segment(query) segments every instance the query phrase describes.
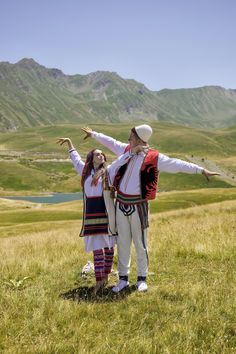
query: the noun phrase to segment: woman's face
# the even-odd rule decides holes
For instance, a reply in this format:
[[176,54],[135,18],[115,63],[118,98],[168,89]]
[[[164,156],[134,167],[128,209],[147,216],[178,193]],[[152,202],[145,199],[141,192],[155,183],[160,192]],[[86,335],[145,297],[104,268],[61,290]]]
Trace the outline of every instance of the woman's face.
[[104,155],[102,151],[98,149],[96,149],[93,153],[93,162],[95,165],[99,165],[105,162],[105,160]]

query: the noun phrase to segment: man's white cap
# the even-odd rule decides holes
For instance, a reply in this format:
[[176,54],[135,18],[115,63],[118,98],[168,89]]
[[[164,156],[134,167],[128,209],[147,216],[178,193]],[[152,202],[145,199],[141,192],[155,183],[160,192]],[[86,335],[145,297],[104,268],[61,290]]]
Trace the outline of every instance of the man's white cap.
[[152,134],[152,129],[149,125],[143,124],[145,125],[140,125],[135,127],[135,130],[140,139],[144,141],[145,142],[147,142],[150,138]]

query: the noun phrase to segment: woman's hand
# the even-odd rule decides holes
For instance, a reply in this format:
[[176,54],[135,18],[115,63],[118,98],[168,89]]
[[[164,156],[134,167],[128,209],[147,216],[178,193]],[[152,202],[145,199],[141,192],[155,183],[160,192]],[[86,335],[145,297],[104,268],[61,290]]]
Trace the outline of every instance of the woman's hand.
[[68,148],[69,150],[74,149],[72,142],[70,138],[59,138],[56,143],[60,145],[62,145],[66,143],[68,146]]
[[148,145],[142,146],[144,145],[138,145],[134,147],[131,149],[131,151],[132,153],[137,154],[140,152],[144,152],[147,153],[147,152],[149,148],[149,147]]
[[90,137],[91,137],[92,131],[92,129],[88,127],[84,127],[80,129],[87,135],[84,137],[84,141],[85,140]]

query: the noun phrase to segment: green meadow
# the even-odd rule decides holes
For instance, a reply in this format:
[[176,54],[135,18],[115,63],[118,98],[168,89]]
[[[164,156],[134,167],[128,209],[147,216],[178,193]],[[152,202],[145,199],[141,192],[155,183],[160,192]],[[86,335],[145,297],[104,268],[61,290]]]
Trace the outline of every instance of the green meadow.
[[[24,194],[29,192],[42,193],[46,191],[67,192],[75,192],[81,190],[80,182],[69,160],[66,147],[57,146],[56,141],[58,137],[70,137],[83,158],[85,158],[87,152],[97,146],[102,146],[93,139],[83,140],[84,135],[81,129],[82,125],[59,125],[55,126],[25,129],[14,133],[0,133],[0,194],[11,192]],[[235,186],[236,160],[236,127],[210,131],[180,126],[169,123],[153,123],[153,136],[150,142],[151,146],[170,156],[179,158],[199,164],[207,168],[221,172],[221,178],[214,178],[208,183],[200,176],[180,174],[161,174],[159,186],[161,191],[208,188],[226,188]],[[127,141],[130,124],[92,124],[91,126],[95,131],[102,132],[124,142]],[[105,154],[107,152],[109,162],[116,157],[104,147]]]
[[[82,217],[82,209],[83,211],[82,201],[75,201],[50,205],[51,204],[40,204],[23,201],[16,201],[4,199],[0,199],[0,210],[1,214],[0,229],[0,238],[6,237],[23,235],[30,230],[39,232],[47,229],[52,230],[57,229],[69,222],[77,223],[78,224]],[[219,202],[236,200],[236,188],[217,188],[213,189],[205,189],[169,192],[163,192],[158,194],[156,200],[150,202],[150,210],[152,214],[166,212],[166,211],[191,208],[197,206],[201,206],[208,205]]]
[[[150,144],[164,153],[187,154],[195,154],[204,157],[211,155],[216,157],[227,156],[234,156],[236,149],[235,144],[236,130],[236,126],[214,130],[198,129],[169,123],[157,122],[152,122],[153,133]],[[8,133],[0,133],[0,150],[3,152],[9,150],[33,153],[38,152],[47,154],[54,153],[63,155],[62,150],[55,142],[58,137],[71,137],[75,144],[80,150],[82,154],[88,152],[90,148],[94,148],[94,141],[89,139],[83,141],[84,133],[80,130],[85,124],[44,126],[35,128],[30,128]],[[94,131],[100,132],[112,136],[118,140],[126,142],[128,138],[129,130],[133,127],[133,123],[112,124],[110,123],[104,124],[89,124]]]
[[[164,123],[154,124],[154,135],[150,144],[166,154],[198,163],[206,167],[220,172],[221,176],[207,181],[200,175],[172,174],[160,174],[158,198],[150,203],[149,251],[150,268],[148,280],[149,288],[147,293],[139,293],[135,290],[136,272],[135,255],[133,249],[129,289],[117,295],[110,290],[117,280],[117,253],[107,288],[97,296],[93,296],[94,276],[90,273],[85,279],[81,275],[81,270],[88,260],[92,260],[92,255],[84,252],[83,239],[79,237],[82,214],[82,200],[51,205],[10,200],[0,198],[0,353],[8,354],[43,353],[47,354],[100,353],[134,354],[138,353],[175,354],[234,354],[236,350],[236,237],[236,197],[235,178],[236,168],[235,147],[236,127],[212,131],[200,130]],[[91,139],[84,141],[79,124],[23,130],[15,133],[0,134],[0,196],[28,194],[33,195],[52,192],[76,192],[80,190],[80,180],[69,161],[66,149],[55,144],[56,138],[70,136],[83,157],[96,143]],[[92,125],[93,130],[100,131],[126,142],[129,125],[98,125]],[[105,149],[110,161],[115,157]]]
[[222,191],[207,190],[211,204],[198,205],[202,190],[196,193],[196,200],[192,191],[181,194],[181,203],[177,204],[177,195],[169,192],[159,196],[159,212],[157,202],[152,203],[149,234],[149,255],[150,259],[149,290],[144,294],[138,294],[135,290],[135,259],[132,253],[131,282],[130,290],[114,296],[110,290],[117,280],[116,270],[117,262],[117,255],[115,256],[114,269],[104,293],[96,297],[92,293],[94,278],[92,274],[83,279],[80,274],[82,268],[87,261],[92,259],[90,254],[86,254],[83,249],[83,241],[78,235],[81,224],[81,202],[76,202],[53,206],[42,206],[24,202],[1,200],[0,257],[1,280],[0,289],[0,352],[5,353],[170,353],[176,354],[203,353],[235,353],[236,345],[236,329],[235,324],[236,296],[235,277],[236,261],[235,216],[236,208],[235,193],[227,197]]

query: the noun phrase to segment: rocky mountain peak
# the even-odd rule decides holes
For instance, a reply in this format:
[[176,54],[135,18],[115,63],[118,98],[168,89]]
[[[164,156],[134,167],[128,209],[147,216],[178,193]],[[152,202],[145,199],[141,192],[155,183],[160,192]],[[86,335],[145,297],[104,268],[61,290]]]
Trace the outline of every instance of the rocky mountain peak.
[[23,67],[27,69],[32,68],[37,68],[41,67],[46,68],[36,62],[34,59],[30,58],[24,58],[22,59],[15,64],[18,66]]

